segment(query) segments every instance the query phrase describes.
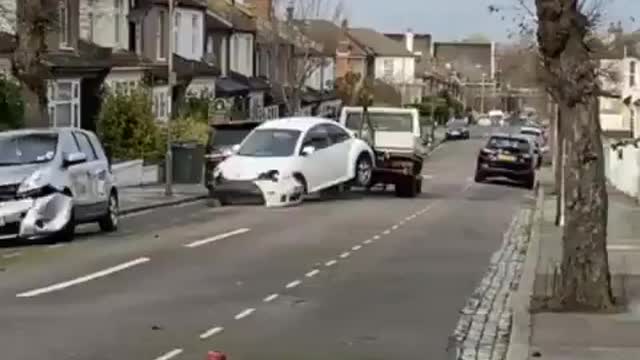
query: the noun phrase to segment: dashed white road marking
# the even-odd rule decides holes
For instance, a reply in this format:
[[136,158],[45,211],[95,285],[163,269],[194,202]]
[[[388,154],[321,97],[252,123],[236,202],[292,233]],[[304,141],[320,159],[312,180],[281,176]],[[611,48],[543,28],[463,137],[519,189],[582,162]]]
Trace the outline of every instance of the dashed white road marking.
[[20,252],[10,252],[12,253],[3,254],[2,257],[4,259],[8,259],[18,257],[22,255],[22,253]]
[[391,231],[387,229],[388,230],[386,230],[381,234],[385,235],[389,235]]
[[155,359],[156,360],[169,360],[183,353],[183,349],[177,348],[176,348]]
[[354,251],[357,251],[361,249],[363,247],[360,245],[356,245],[352,247],[353,252]]
[[150,210],[145,210],[133,213],[122,215],[121,214],[120,218],[128,218],[140,216],[149,214],[154,212],[156,210],[154,209],[148,209]]
[[241,228],[236,230],[221,234],[205,239],[197,241],[192,242],[183,246],[190,248],[194,248],[208,244],[214,242],[227,238],[237,235],[243,234],[248,232],[251,230],[248,228]]
[[348,252],[342,252],[344,253],[340,254],[340,258],[344,259],[350,256],[351,253],[347,251]]
[[612,244],[611,245],[607,245],[607,250],[616,251],[640,251],[640,246],[636,245],[613,244]]
[[336,264],[338,262],[335,260],[329,260],[331,261],[327,261],[325,264],[325,266],[330,267]]
[[315,269],[305,274],[305,276],[309,278],[313,277],[319,273],[321,271],[317,269]]
[[224,331],[224,328],[222,327],[214,327],[206,331],[200,335],[200,339],[204,340],[220,333]]
[[286,285],[286,289],[289,289],[294,288],[300,285],[301,283],[301,281],[300,280],[296,280],[291,282]]
[[273,301],[279,297],[279,294],[275,293],[264,298],[263,301],[264,302],[268,303]]
[[249,316],[253,313],[254,313],[256,309],[254,308],[248,308],[244,310],[236,315],[235,315],[234,319],[236,320],[240,320]]
[[124,270],[150,261],[150,258],[142,257],[107,269],[106,269],[84,276],[75,279],[60,283],[37,289],[17,294],[16,297],[33,297],[47,293],[57,291],[76,285],[93,280],[113,274]]
[[393,230],[397,230],[399,227],[399,225],[393,225],[391,229]]
[[373,236],[372,240],[379,240],[380,238],[380,236],[378,235],[374,235],[376,236]]

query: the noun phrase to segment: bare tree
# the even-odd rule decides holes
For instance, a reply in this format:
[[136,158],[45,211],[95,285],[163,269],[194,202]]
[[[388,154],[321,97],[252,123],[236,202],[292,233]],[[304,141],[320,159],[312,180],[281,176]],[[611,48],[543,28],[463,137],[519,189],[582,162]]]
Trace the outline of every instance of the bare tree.
[[4,29],[15,33],[16,47],[11,60],[13,74],[22,84],[23,99],[25,104],[25,117],[30,124],[38,126],[48,126],[49,122],[47,107],[47,80],[50,76],[45,60],[45,56],[47,52],[47,39],[49,32],[57,27],[58,1],[54,0],[15,0],[15,9],[7,6],[0,9],[0,16],[3,20],[4,26],[10,29]]
[[284,39],[293,44],[293,51],[290,55],[287,69],[288,89],[283,87],[282,94],[286,104],[287,110],[290,114],[297,114],[301,109],[301,99],[309,79],[317,70],[327,65],[327,59],[322,55],[323,45],[313,40],[310,34],[308,21],[318,19],[327,20],[338,24],[342,19],[344,12],[342,0],[284,0],[288,3],[276,2],[276,8],[284,9],[285,21],[280,21],[277,16],[272,16],[271,28],[275,30],[274,47],[280,49],[278,39]]
[[[542,71],[542,80],[547,90],[558,104],[561,121],[557,129],[562,140],[562,180],[563,190],[560,195],[564,209],[563,248],[560,283],[547,305],[557,310],[607,310],[614,306],[606,245],[608,201],[604,171],[604,159],[599,118],[599,96],[603,94],[599,81],[600,65],[593,55],[589,41],[602,9],[602,1],[570,0],[535,0],[535,9],[529,9],[524,0],[518,0],[517,6],[524,11],[526,19],[533,19]],[[522,22],[518,25],[524,29],[528,26]]]

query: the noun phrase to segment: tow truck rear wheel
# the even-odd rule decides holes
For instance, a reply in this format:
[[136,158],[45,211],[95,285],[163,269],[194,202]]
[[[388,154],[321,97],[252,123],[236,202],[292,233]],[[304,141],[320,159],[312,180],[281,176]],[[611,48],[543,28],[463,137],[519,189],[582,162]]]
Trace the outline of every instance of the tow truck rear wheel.
[[407,177],[400,180],[395,184],[395,188],[396,196],[401,197],[409,198],[413,198],[417,196],[417,195],[421,189],[421,184],[422,183],[418,184],[418,180],[414,177]]

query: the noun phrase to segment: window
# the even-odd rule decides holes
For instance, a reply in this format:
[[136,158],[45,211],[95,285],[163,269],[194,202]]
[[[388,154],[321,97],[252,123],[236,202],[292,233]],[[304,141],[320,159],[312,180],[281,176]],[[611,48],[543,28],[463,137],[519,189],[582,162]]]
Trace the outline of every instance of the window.
[[394,71],[394,64],[393,59],[387,59],[383,60],[383,76],[386,77],[393,77]]
[[142,45],[143,47],[142,38],[142,31],[141,27],[138,23],[136,27],[135,25],[135,51],[137,55],[141,55],[142,53]]
[[329,125],[331,124],[325,125],[325,126],[332,144],[337,144],[345,141],[351,138],[351,136],[345,131],[341,128],[335,125]]
[[249,35],[244,39],[246,39],[245,44],[246,42],[246,52],[245,56],[246,56],[245,60],[246,62],[245,75],[250,76],[254,75],[253,74],[252,62],[253,54],[252,39],[250,35]]
[[180,12],[176,12],[175,16],[175,20],[174,37],[173,50],[177,52],[179,41],[179,36],[181,20],[181,14]]
[[60,39],[60,47],[66,48],[70,47],[70,28],[69,9],[68,5],[67,0],[61,0],[59,3],[59,17]]
[[48,98],[49,100],[48,107],[50,118],[50,126],[55,127],[80,127],[81,122],[80,113],[80,80],[58,80],[50,83],[48,87]]
[[70,133],[66,133],[66,132],[61,134],[60,141],[60,147],[62,151],[63,154],[68,154],[75,153],[80,151],[80,149],[77,142]]
[[198,52],[198,48],[200,41],[200,36],[199,20],[197,15],[192,15],[192,54],[195,56]]
[[121,36],[122,28],[121,30],[122,22],[123,0],[114,0],[114,30],[115,32],[114,37],[116,46],[119,46],[121,42]]
[[97,160],[97,156],[96,152],[87,136],[82,133],[74,132],[73,135],[77,142],[81,152],[84,153],[87,158],[87,161],[92,161]]
[[303,141],[301,150],[307,146],[313,146],[317,150],[327,148],[329,145],[329,139],[327,131],[322,125],[318,125],[310,130],[305,137],[304,141]]
[[166,27],[167,12],[164,10],[159,10],[158,21],[156,35],[156,40],[157,60],[166,60],[166,37],[167,33],[166,31],[167,25]]
[[629,81],[629,85],[630,87],[634,87],[636,83],[636,62],[634,61],[630,61]]
[[209,54],[213,54],[213,38],[212,36],[208,36],[207,39],[207,44],[206,53]]

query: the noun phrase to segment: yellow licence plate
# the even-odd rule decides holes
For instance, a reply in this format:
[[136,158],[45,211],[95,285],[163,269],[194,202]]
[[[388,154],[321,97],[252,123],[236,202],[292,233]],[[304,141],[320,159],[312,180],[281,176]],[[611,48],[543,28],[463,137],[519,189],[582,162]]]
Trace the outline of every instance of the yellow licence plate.
[[511,162],[516,161],[516,157],[515,156],[507,155],[500,154],[499,156],[498,154],[498,160],[502,161],[506,161]]

